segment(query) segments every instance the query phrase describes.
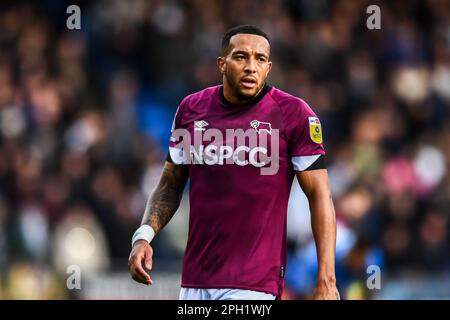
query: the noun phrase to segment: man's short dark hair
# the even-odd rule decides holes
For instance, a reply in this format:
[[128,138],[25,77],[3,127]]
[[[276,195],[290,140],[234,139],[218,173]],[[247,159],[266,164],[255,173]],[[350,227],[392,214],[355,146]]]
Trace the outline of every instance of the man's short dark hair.
[[239,25],[228,30],[224,36],[222,40],[222,51],[224,52],[229,45],[231,37],[232,37],[237,34],[252,34],[264,37],[269,43],[270,45],[270,41],[267,35],[267,34],[257,27],[252,25]]

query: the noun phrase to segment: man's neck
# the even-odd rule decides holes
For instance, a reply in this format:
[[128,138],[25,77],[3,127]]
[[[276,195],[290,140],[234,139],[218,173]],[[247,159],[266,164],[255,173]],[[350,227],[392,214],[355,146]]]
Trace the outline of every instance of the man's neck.
[[251,97],[247,99],[240,99],[232,94],[231,92],[230,94],[231,89],[228,85],[224,84],[221,91],[222,98],[226,104],[242,106],[255,105],[261,98],[270,88],[265,82],[264,84],[260,89],[256,95]]

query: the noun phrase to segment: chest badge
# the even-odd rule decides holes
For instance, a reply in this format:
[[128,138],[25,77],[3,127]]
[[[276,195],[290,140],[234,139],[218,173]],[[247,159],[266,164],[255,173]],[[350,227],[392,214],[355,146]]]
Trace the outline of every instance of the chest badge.
[[259,134],[265,131],[266,132],[271,135],[272,131],[271,123],[267,122],[257,121],[259,120],[254,120],[250,122],[250,126],[255,129],[258,134]]

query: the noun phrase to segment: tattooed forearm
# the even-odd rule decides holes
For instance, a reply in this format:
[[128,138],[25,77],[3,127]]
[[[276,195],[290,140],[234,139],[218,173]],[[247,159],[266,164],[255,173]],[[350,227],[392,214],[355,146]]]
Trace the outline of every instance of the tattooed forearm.
[[156,188],[148,199],[142,223],[150,225],[154,230],[156,234],[168,223],[178,208],[181,201],[182,196],[188,177],[188,172],[186,166],[179,166],[166,162],[161,178]]

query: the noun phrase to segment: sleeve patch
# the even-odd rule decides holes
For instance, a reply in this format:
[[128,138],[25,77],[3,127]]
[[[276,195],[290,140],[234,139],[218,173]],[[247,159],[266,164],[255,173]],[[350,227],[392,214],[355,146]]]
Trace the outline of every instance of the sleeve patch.
[[322,144],[323,140],[322,135],[322,131],[320,122],[318,117],[308,117],[309,123],[309,127],[310,137],[313,142],[317,144]]

